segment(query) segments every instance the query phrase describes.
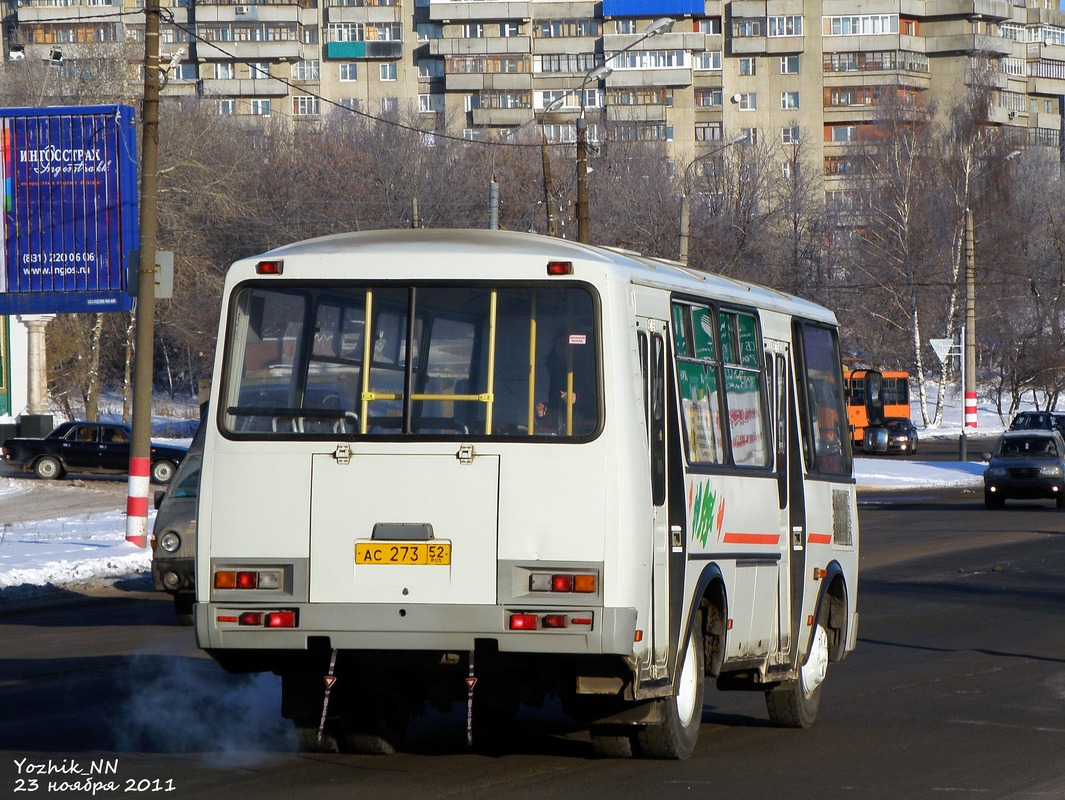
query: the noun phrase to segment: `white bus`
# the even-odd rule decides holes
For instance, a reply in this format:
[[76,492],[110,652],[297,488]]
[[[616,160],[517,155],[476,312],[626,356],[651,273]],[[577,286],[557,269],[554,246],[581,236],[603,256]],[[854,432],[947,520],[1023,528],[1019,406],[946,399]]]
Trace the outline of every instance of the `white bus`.
[[701,721],[705,685],[763,692],[774,724],[806,728],[816,715],[827,667],[852,651],[857,637],[858,528],[837,326],[829,310],[794,297],[627,252],[533,235],[493,231],[395,230],[344,234],[293,244],[234,264],[227,275],[198,506],[196,629],[199,645],[229,671],[273,671],[282,677],[282,715],[293,720],[304,746],[390,753],[399,743],[412,713],[468,701],[470,732],[491,731],[527,705],[559,697],[564,713],[587,724],[597,753],[683,759],[693,752]]

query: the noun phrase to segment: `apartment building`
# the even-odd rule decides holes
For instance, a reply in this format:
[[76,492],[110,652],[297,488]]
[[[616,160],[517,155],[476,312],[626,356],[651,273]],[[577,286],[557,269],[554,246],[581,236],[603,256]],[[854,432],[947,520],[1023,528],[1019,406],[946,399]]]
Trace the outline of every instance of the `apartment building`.
[[[376,117],[416,111],[430,129],[448,125],[452,133],[474,138],[489,132],[539,124],[550,142],[576,141],[576,119],[584,114],[593,142],[609,120],[613,137],[666,142],[679,165],[740,136],[789,146],[804,141],[822,161],[828,201],[833,202],[833,184],[854,169],[853,152],[870,133],[886,95],[919,108],[960,98],[974,79],[992,83],[991,123],[1010,129],[1025,146],[1060,147],[1065,86],[1065,14],[1048,0],[759,0],[301,0],[294,2],[163,0],[162,52],[170,68],[164,96],[197,95],[217,103],[219,113],[251,118],[282,115],[297,124],[313,124],[340,106]],[[65,69],[126,47],[134,59],[143,37],[143,0],[4,0],[6,67],[21,59],[53,59],[60,49]]]

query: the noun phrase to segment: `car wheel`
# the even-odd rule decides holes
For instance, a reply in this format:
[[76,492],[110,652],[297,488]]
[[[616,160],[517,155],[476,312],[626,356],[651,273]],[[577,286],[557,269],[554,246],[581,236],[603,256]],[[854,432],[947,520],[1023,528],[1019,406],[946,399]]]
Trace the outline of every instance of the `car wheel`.
[[62,464],[57,458],[50,456],[46,456],[39,459],[34,466],[34,471],[37,476],[42,479],[49,480],[60,478],[65,473]]
[[1004,498],[985,492],[984,499],[984,504],[986,509],[999,509],[1004,507],[1005,503]]
[[151,477],[152,481],[158,484],[168,484],[174,474],[176,467],[174,463],[168,460],[163,459],[152,463],[151,468]]
[[1059,495],[1056,499],[1056,507],[1059,509],[1065,509],[1065,496]]

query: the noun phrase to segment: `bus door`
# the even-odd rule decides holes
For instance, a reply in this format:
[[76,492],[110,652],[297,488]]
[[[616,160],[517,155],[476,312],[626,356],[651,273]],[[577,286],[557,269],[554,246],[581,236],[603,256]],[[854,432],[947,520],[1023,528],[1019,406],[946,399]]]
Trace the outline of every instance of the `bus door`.
[[[666,485],[667,467],[666,463],[667,443],[666,427],[667,413],[666,387],[668,378],[668,326],[665,321],[642,317],[638,324],[638,342],[647,437],[652,505],[652,576],[650,604],[652,622],[650,650],[653,654],[653,672],[658,676],[668,675],[670,660],[670,580],[672,551],[677,542],[671,541]],[[683,535],[678,544],[683,550]],[[683,575],[682,567],[677,573]]]
[[[791,354],[788,343],[765,339],[767,383],[775,454],[774,458],[781,539],[781,562],[778,574],[778,638],[775,657],[782,664],[790,663],[796,633],[793,609],[801,609],[801,595],[805,565],[804,536],[806,526],[801,454],[797,434]],[[792,596],[797,589],[799,597]]]

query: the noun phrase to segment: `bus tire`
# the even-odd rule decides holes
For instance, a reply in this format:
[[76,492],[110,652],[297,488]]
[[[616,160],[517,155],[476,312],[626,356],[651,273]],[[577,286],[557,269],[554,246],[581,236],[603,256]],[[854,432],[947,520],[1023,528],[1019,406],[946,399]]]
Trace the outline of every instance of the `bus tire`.
[[636,753],[636,749],[634,745],[632,731],[620,732],[616,726],[591,726],[590,731],[591,744],[594,753],[600,757],[618,759],[632,758]]
[[662,718],[661,722],[646,725],[639,730],[636,739],[640,753],[649,758],[681,760],[688,758],[694,751],[701,725],[705,679],[705,660],[701,620],[697,618],[692,624],[682,659],[675,692],[671,697],[655,700]]
[[819,709],[822,685],[827,671],[829,659],[829,638],[823,624],[818,623],[806,661],[799,671],[798,679],[781,683],[765,693],[767,710],[771,722],[778,727],[809,728],[815,720]]
[[339,746],[336,738],[328,728],[324,731],[320,741],[318,735],[318,724],[310,720],[293,720],[294,728],[299,749],[304,752],[319,753],[339,753]]

